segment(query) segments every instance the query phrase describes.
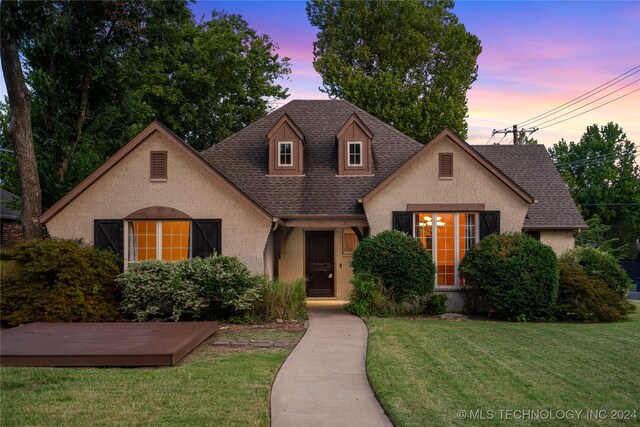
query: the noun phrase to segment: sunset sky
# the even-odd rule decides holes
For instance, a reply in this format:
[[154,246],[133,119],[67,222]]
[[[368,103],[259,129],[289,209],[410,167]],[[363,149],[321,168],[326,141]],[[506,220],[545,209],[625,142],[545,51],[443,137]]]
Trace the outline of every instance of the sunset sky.
[[[484,50],[479,58],[478,79],[468,93],[469,118],[469,143],[484,144],[494,128],[499,129],[527,120],[575,98],[640,64],[640,2],[543,2],[457,1],[454,11],[468,30],[480,38]],[[318,88],[322,85],[321,77],[314,71],[312,46],[317,30],[308,23],[304,1],[281,2],[203,2],[191,6],[196,18],[206,15],[214,8],[242,15],[256,31],[268,34],[279,44],[281,55],[291,57],[292,73],[283,84],[290,88],[290,99],[327,98]],[[542,144],[551,145],[563,137],[568,140],[578,140],[588,125],[595,123],[617,122],[624,128],[631,140],[640,146],[640,91],[576,118],[540,131],[534,135]],[[560,118],[568,118],[640,87],[640,81],[583,109]],[[640,78],[638,73],[585,101],[589,102]],[[557,114],[564,114],[583,104],[578,104]],[[491,143],[500,141],[500,136],[492,138]]]
[[[544,2],[457,1],[454,11],[468,30],[480,38],[483,50],[479,60],[478,78],[468,93],[469,129],[468,141],[473,144],[484,144],[493,130],[508,127],[543,113],[587,92],[640,64],[640,1],[618,2]],[[292,75],[280,83],[289,88],[290,99],[322,99],[328,97],[318,89],[323,83],[314,69],[312,47],[316,31],[308,22],[303,1],[276,2],[260,1],[201,1],[191,6],[196,17],[208,16],[213,8],[242,15],[255,30],[268,34],[279,46],[279,54],[291,57]],[[568,140],[578,140],[588,125],[614,121],[622,126],[631,140],[640,146],[640,90],[608,105],[575,118],[539,131],[533,136],[548,147],[563,137]],[[638,73],[573,107],[558,113],[563,114],[618,89],[619,91],[581,110],[558,119],[567,118],[640,88],[640,67]],[[4,84],[0,84],[0,95],[6,95]],[[499,135],[492,139],[491,143],[501,141]]]

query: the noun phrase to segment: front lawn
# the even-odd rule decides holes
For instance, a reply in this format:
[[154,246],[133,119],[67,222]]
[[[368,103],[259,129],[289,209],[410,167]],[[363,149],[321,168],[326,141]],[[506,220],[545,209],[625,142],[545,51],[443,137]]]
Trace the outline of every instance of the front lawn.
[[[472,321],[372,319],[366,320],[369,329],[368,374],[376,395],[396,426],[453,425],[512,425],[516,423],[548,425],[596,423],[595,416],[607,418],[596,422],[600,425],[614,424],[613,416],[637,415],[625,424],[636,424],[640,418],[640,376],[638,372],[640,349],[640,314],[636,313],[627,321],[609,324],[511,323],[492,321]],[[517,417],[544,417],[549,413],[551,418],[574,416],[573,420],[518,421]],[[484,418],[484,421],[470,420],[469,417]],[[587,414],[587,410],[605,411]],[[610,412],[624,409],[631,412]],[[519,410],[541,412],[515,412]]]
[[[166,368],[132,368],[128,369],[110,368],[97,369],[37,368],[0,368],[0,418],[2,426],[36,425],[40,426],[175,425],[191,426],[200,425],[269,425],[269,398],[271,385],[277,371],[291,349],[230,348],[213,346],[214,337],[185,358],[178,366]],[[239,331],[219,332],[217,339],[289,340],[292,347],[303,333],[299,331]]]

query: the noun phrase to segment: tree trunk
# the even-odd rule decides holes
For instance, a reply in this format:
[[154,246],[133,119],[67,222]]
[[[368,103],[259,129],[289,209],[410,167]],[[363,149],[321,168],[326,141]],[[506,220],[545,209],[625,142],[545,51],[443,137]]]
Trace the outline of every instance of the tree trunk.
[[62,182],[66,174],[71,156],[78,144],[82,135],[82,131],[86,117],[89,98],[89,90],[92,74],[90,71],[86,71],[83,76],[83,79],[80,96],[80,102],[79,111],[76,120],[76,131],[67,148],[62,150],[58,161],[56,179],[57,177],[58,182]]
[[42,228],[39,222],[39,217],[41,213],[41,192],[36,157],[32,137],[31,104],[30,95],[25,82],[20,60],[14,25],[17,18],[18,2],[3,1],[0,5],[0,55],[4,77],[8,92],[10,111],[10,121],[8,132],[16,157],[22,192],[22,225],[25,239],[42,238]]

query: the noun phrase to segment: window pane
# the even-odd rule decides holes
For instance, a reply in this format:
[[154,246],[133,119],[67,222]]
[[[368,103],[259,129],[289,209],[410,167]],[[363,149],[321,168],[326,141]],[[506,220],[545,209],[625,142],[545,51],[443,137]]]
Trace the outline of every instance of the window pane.
[[129,239],[128,243],[129,247],[129,262],[142,261],[152,259],[156,259],[157,236],[156,229],[156,221],[135,221],[129,223],[128,229]]
[[436,243],[437,251],[436,257],[437,277],[437,286],[453,286],[455,283],[455,238],[454,213],[435,213],[437,239]]
[[343,253],[346,254],[352,253],[355,250],[357,238],[353,230],[343,229],[342,237],[343,247]]
[[176,261],[188,258],[189,254],[190,238],[190,221],[162,221],[162,259],[168,261]]
[[476,241],[475,237],[476,235],[476,214],[470,213],[459,213],[459,223],[458,238],[459,246],[458,253],[459,261],[462,261],[466,252],[472,248]]
[[415,228],[414,235],[427,250],[432,254],[433,244],[433,235],[432,237],[433,221],[432,223],[433,213],[419,213],[415,215],[415,222],[414,220]]
[[292,144],[290,143],[281,143],[279,144],[280,154],[279,152],[280,160],[280,165],[292,165]]
[[349,143],[349,164],[352,165],[360,165],[361,163],[361,144],[359,143]]

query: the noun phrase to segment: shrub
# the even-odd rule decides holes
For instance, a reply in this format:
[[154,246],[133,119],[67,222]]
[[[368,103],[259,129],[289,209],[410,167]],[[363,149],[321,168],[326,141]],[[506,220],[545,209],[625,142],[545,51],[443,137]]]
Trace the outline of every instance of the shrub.
[[261,296],[256,305],[256,313],[265,320],[270,321],[277,319],[295,319],[300,320],[306,318],[306,296],[305,281],[302,277],[290,282],[282,282],[278,280],[269,281],[265,281],[260,289]]
[[[560,282],[559,293],[556,310],[556,315],[559,319],[575,321],[614,321],[622,319],[635,310],[635,306],[626,300],[626,296],[621,296],[616,288],[618,277],[611,277],[605,281],[601,276],[600,270],[592,269],[593,265],[588,264],[588,268],[583,267],[579,262],[580,257],[576,257],[575,251],[571,251],[560,257]],[[610,284],[612,280],[615,284]]]
[[491,311],[510,320],[547,319],[553,315],[553,310],[557,297],[559,275],[557,257],[551,248],[522,233],[511,233],[499,235],[493,234],[483,239],[466,254],[460,265],[460,275],[466,281],[466,286],[477,287],[486,298]]
[[146,261],[130,265],[129,269],[116,279],[123,286],[123,301],[120,309],[129,316],[141,321],[153,318],[177,320],[184,317],[194,319],[218,317],[238,314],[251,309],[258,298],[261,278],[253,276],[236,257],[215,256],[206,258],[195,258],[177,262],[155,261]]
[[46,239],[17,243],[10,249],[4,251],[4,256],[15,260],[19,273],[11,275],[2,281],[0,287],[0,307],[2,323],[12,326],[30,322],[76,322],[113,321],[118,318],[117,307],[119,292],[114,279],[119,274],[118,264],[119,260],[113,253],[82,246],[76,241]]
[[613,255],[598,249],[587,247],[578,247],[562,255],[562,260],[582,267],[587,275],[604,281],[608,287],[622,297],[626,297],[628,290],[632,285],[632,281]]
[[383,287],[379,277],[369,274],[356,274],[352,277],[353,289],[350,301],[344,308],[357,316],[366,317],[372,316],[381,317],[388,317],[400,314],[402,310],[398,304],[396,304],[389,292]]
[[193,282],[201,291],[202,296],[208,300],[212,310],[236,313],[251,309],[254,303],[259,297],[258,289],[263,279],[259,276],[253,276],[242,262],[237,257],[219,256],[213,256],[205,258],[194,258],[179,262],[177,273],[180,279]]
[[423,313],[429,315],[439,315],[443,314],[447,312],[446,303],[448,298],[446,294],[433,294],[428,297],[424,305]]
[[353,253],[352,265],[355,274],[372,274],[379,278],[382,285],[391,296],[398,302],[419,298],[433,292],[434,286],[435,267],[430,254],[417,240],[404,233],[395,231],[385,231],[374,236],[363,240]]
[[120,307],[124,313],[138,321],[145,321],[153,318],[168,319],[177,321],[183,317],[198,319],[200,315],[208,306],[208,302],[198,287],[191,280],[181,279],[178,272],[180,265],[176,263],[154,260],[131,264],[126,272],[119,276],[117,280],[123,286],[123,301]]

